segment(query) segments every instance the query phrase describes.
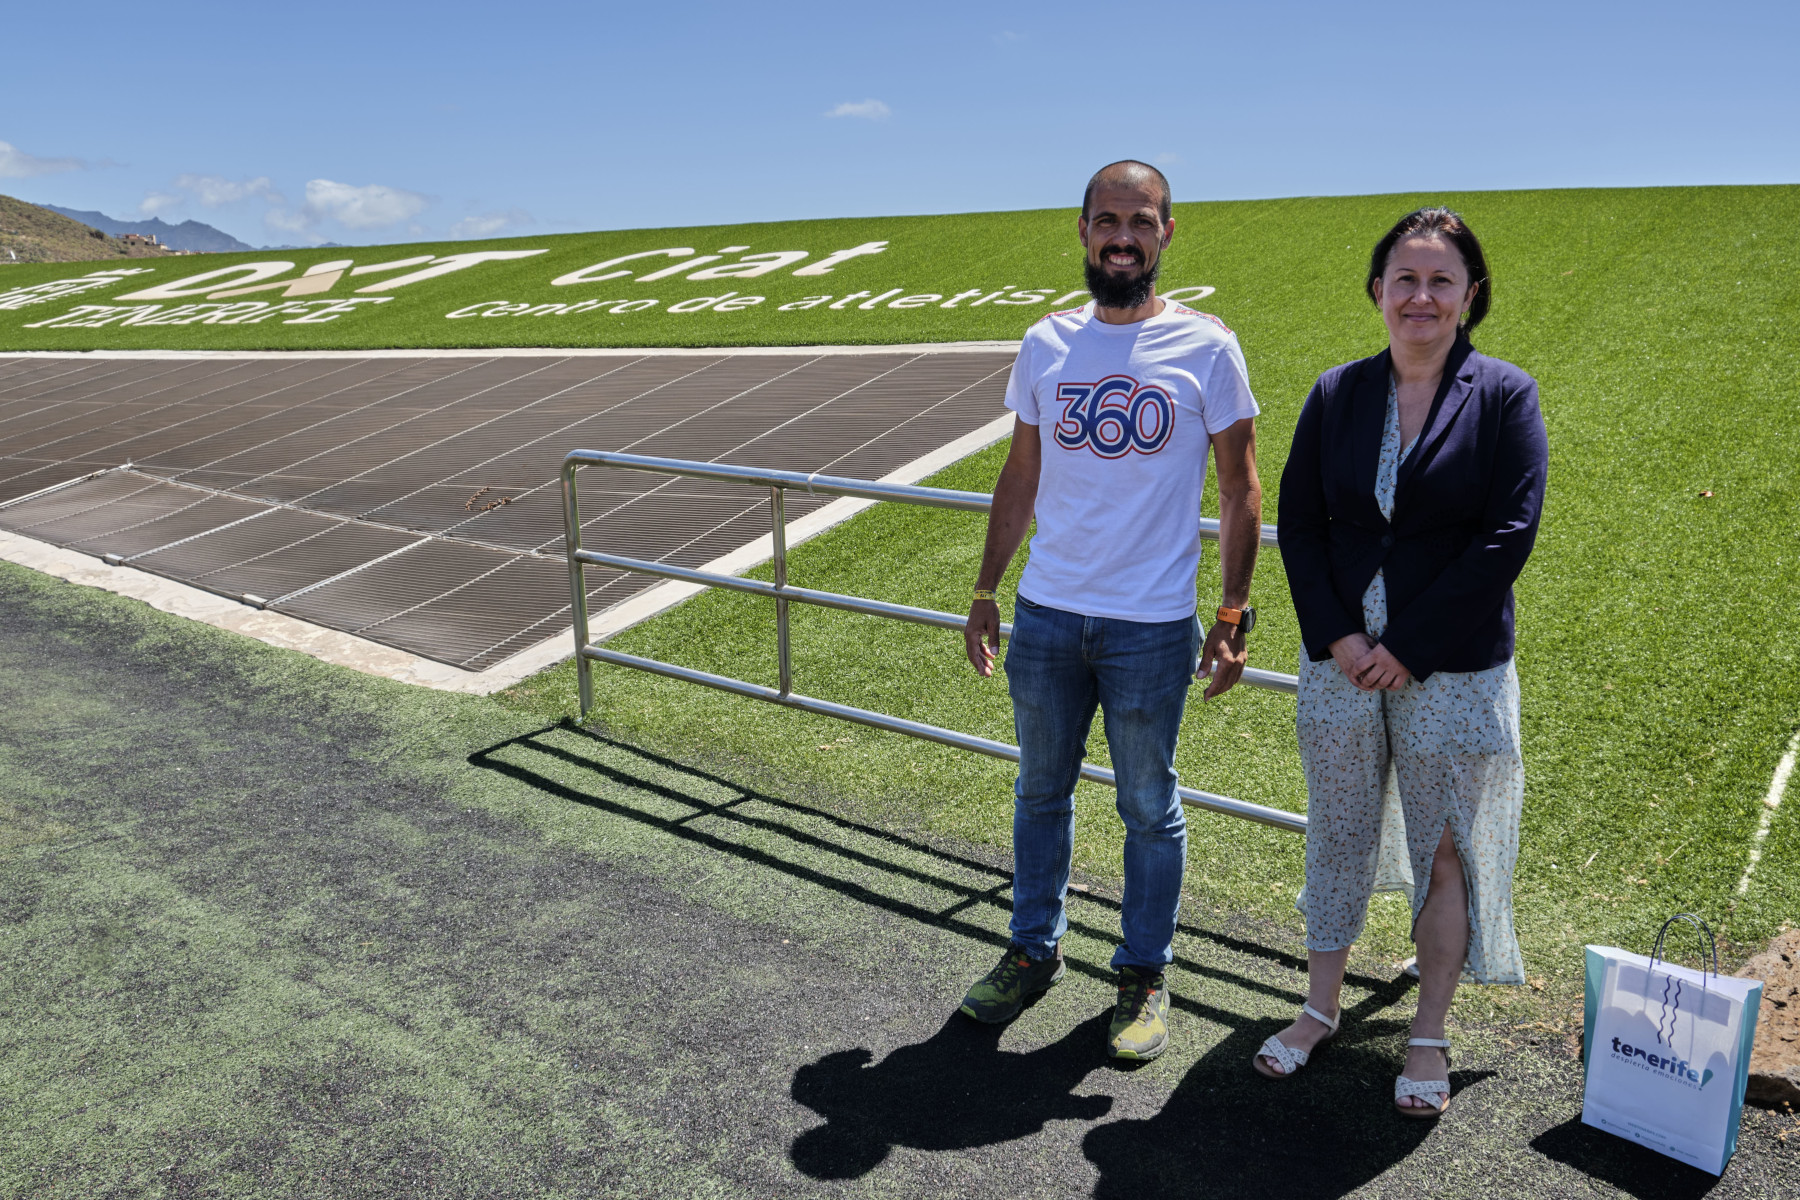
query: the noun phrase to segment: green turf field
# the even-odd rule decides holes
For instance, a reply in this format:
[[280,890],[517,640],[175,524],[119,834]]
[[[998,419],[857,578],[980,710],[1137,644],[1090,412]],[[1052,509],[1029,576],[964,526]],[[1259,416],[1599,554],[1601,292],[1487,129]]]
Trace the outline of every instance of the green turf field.
[[[1800,719],[1800,503],[1796,320],[1800,315],[1793,231],[1800,188],[1496,194],[1451,197],[1485,238],[1495,274],[1495,307],[1477,342],[1484,351],[1516,361],[1539,378],[1554,459],[1543,535],[1518,592],[1528,796],[1517,903],[1528,966],[1565,999],[1578,986],[1583,942],[1645,946],[1666,913],[1699,910],[1741,948],[1800,918],[1800,802],[1781,810],[1745,897],[1735,897],[1774,766]],[[1417,196],[1195,207],[1188,250],[1220,292],[1206,302],[1238,329],[1264,414],[1258,429],[1269,516],[1292,425],[1311,378],[1328,365],[1380,349],[1385,332],[1359,290],[1367,247]],[[1004,845],[1009,834],[1010,770],[1003,764],[614,669],[602,670],[600,718],[611,728],[684,756],[747,763],[769,775],[880,799],[923,827]],[[794,616],[797,688],[815,695],[1012,740],[1002,683],[977,681],[962,661],[958,636],[803,607]],[[886,506],[795,552],[795,583],[960,611],[981,549],[981,518]],[[1242,689],[1189,714],[1180,765],[1189,783],[1296,811],[1304,806],[1289,698]],[[1290,904],[1303,873],[1299,838],[1205,814],[1194,821],[1189,892],[1210,908],[1259,912],[1299,928]],[[618,648],[773,683],[772,617],[765,602],[713,593],[615,640]],[[1254,595],[1263,614],[1251,662],[1292,671],[1298,640],[1277,557],[1264,556]],[[1079,855],[1089,870],[1116,871],[1120,835],[1103,789],[1084,789]],[[520,700],[549,715],[572,712],[573,669],[566,666],[519,689]],[[944,472],[939,484],[987,491],[1005,453],[1002,445]],[[1404,955],[1404,908],[1378,901],[1371,937],[1395,957]],[[1468,997],[1468,1005],[1521,1003],[1498,992]],[[1203,595],[1217,571],[1211,555],[1201,570]]]

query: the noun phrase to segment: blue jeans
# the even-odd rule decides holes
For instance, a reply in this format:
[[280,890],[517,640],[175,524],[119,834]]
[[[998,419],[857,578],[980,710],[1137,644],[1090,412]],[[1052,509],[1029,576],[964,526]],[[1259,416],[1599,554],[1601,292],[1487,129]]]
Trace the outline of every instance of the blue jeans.
[[1012,942],[1034,957],[1049,957],[1067,930],[1066,896],[1071,866],[1074,823],[1074,790],[1096,707],[1100,707],[1117,782],[1117,807],[1126,829],[1121,943],[1111,964],[1160,971],[1170,962],[1185,863],[1186,830],[1173,759],[1188,690],[1197,669],[1201,635],[1197,617],[1156,624],[1092,617],[1037,605],[1020,595],[1005,661],[1021,759],[1015,794]]

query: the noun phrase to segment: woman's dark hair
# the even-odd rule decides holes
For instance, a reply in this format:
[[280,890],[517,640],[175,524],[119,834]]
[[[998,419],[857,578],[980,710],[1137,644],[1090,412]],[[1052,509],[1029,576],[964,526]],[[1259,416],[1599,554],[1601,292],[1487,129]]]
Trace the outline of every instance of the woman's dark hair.
[[1376,283],[1383,275],[1393,249],[1401,240],[1411,237],[1442,237],[1458,250],[1472,282],[1480,285],[1469,308],[1468,320],[1460,328],[1467,335],[1483,320],[1489,309],[1492,286],[1484,253],[1478,240],[1459,214],[1444,207],[1418,209],[1402,218],[1379,241],[1372,252],[1365,288],[1372,302],[1376,302]]

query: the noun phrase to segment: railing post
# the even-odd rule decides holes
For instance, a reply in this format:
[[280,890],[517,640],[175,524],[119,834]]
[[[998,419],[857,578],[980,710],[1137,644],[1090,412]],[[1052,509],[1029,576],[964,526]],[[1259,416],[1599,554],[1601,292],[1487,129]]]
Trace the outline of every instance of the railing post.
[[[774,587],[781,590],[787,586],[784,492],[782,486],[774,485],[770,489],[773,542]],[[776,602],[779,695],[786,696],[792,691],[789,622],[789,601],[784,597],[777,597]]]
[[578,680],[580,715],[584,720],[592,704],[591,664],[583,653],[589,639],[584,568],[576,553],[580,550],[580,522],[576,483],[577,462],[566,459],[562,466],[562,485],[565,528],[565,545],[569,568],[575,659]]

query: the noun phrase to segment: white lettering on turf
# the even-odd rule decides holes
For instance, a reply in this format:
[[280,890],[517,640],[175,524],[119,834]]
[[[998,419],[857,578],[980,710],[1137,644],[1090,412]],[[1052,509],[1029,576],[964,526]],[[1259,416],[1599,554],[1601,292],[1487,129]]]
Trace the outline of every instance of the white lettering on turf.
[[640,283],[655,281],[675,276],[706,263],[720,261],[723,256],[718,254],[700,256],[638,277],[635,282]]
[[736,263],[702,269],[687,277],[690,282],[724,278],[749,278],[766,274],[809,257],[808,251],[778,251],[747,255]]
[[275,260],[240,264],[216,269],[121,295],[119,300],[152,300],[177,299],[205,294],[212,300],[280,288],[285,298],[329,291],[346,273],[353,274],[384,272],[424,264],[421,269],[356,289],[359,294],[386,292],[488,262],[521,259],[547,252],[537,249],[463,252],[440,257],[422,256],[351,270],[353,259],[316,264],[294,279],[265,282],[292,269],[295,263]]
[[738,293],[729,291],[721,295],[694,297],[680,301],[669,306],[666,311],[673,313],[684,313],[701,311],[721,301],[736,295]]
[[400,269],[430,262],[434,256],[427,254],[384,263],[370,264],[356,267],[349,273],[354,277]]
[[[824,305],[834,311],[872,311],[880,309],[953,308],[968,297],[982,297],[978,303],[1061,306],[1072,300],[1089,298],[1086,290],[1066,293],[1050,301],[1051,288],[1039,287],[1026,289],[1002,289],[992,292],[976,289],[957,293],[945,301],[940,293],[899,294],[906,290],[894,287],[878,294],[862,290],[834,300],[830,294],[809,296],[777,305],[776,311],[803,311]],[[660,300],[591,299],[572,304],[537,304],[499,300],[479,302],[445,313],[446,320],[471,317],[562,316],[604,311],[614,316],[656,307]],[[666,311],[685,315],[703,311],[722,312],[741,311],[765,303],[768,298],[728,292],[718,295],[683,298],[669,305]],[[1214,287],[1175,288],[1171,298],[1187,300],[1214,293]]]
[[465,252],[441,257],[422,269],[379,283],[357,289],[358,295],[392,290],[428,279],[463,270],[484,262],[514,260],[535,256],[548,252],[542,249],[526,250]]
[[230,279],[231,285],[242,285],[261,282],[292,269],[295,264],[290,261],[268,261],[247,263],[215,269],[174,281],[118,296],[118,300],[153,300],[174,299],[205,294],[223,287],[228,276],[243,276]]
[[885,241],[876,241],[862,244],[848,249],[836,251],[817,262],[797,270],[792,274],[803,277],[828,274],[839,264],[856,257],[881,253],[885,251],[889,243]]
[[298,301],[278,304],[256,301],[227,304],[191,304],[168,307],[158,304],[131,306],[80,305],[60,316],[22,326],[26,328],[96,328],[108,325],[135,326],[183,325],[197,323],[230,325],[259,323],[272,317],[285,316],[284,324],[323,323],[335,320],[361,306],[391,302],[393,297],[352,297],[339,300]]
[[250,294],[264,291],[282,289],[283,297],[292,297],[329,291],[353,264],[353,260],[338,260],[314,265],[306,269],[300,278],[290,281],[279,281],[207,293],[210,300]]
[[0,310],[12,310],[48,302],[117,283],[132,275],[152,272],[155,268],[123,268],[92,273],[79,277],[14,288],[0,293]]
[[639,252],[616,257],[560,276],[552,280],[552,286],[568,286],[629,276],[631,272],[627,270],[616,270],[599,274],[607,268],[640,259],[655,257],[682,257],[694,255],[695,251],[687,246]]

